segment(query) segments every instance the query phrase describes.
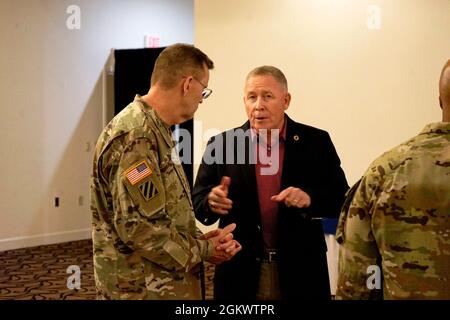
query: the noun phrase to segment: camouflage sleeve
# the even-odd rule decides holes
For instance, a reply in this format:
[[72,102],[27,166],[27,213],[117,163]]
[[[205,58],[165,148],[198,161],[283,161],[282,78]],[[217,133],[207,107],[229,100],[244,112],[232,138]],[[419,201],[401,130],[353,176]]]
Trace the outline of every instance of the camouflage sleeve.
[[199,238],[205,234],[197,227],[196,228],[196,238]]
[[[137,253],[156,264],[167,269],[183,270],[188,271],[197,265],[200,261],[208,259],[212,253],[212,247],[210,241],[198,240],[190,234],[188,226],[176,226],[165,210],[166,199],[171,193],[164,189],[157,154],[154,150],[156,141],[152,141],[148,138],[138,138],[128,142],[125,146],[121,156],[116,165],[112,165],[106,170],[109,174],[113,200],[114,219],[113,223],[119,236],[123,243]],[[190,206],[186,206],[180,209],[190,210]]]
[[336,295],[336,299],[370,299],[375,298],[378,292],[372,291],[372,285],[369,283],[372,270],[377,269],[377,261],[378,253],[376,244],[371,229],[370,202],[373,192],[374,182],[370,182],[366,176],[351,189],[347,195],[347,199],[343,207],[337,229],[336,238],[340,245],[339,251],[338,274],[338,281]]

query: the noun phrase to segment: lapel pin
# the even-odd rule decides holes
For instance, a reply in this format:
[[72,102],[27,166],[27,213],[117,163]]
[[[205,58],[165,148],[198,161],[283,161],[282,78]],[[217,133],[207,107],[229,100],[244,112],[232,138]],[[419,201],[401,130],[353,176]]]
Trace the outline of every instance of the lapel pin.
[[298,141],[299,140],[299,136],[298,135],[294,135],[293,137],[295,141]]

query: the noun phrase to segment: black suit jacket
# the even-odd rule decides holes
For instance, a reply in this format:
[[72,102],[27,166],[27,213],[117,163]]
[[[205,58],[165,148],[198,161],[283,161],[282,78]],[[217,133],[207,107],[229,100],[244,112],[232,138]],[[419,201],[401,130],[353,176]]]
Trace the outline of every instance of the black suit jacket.
[[[329,135],[326,131],[295,122],[286,116],[287,122],[284,160],[280,191],[290,186],[301,188],[311,196],[311,207],[304,209],[287,208],[283,203],[279,206],[277,248],[279,260],[279,274],[282,299],[306,298],[311,299],[330,299],[330,291],[326,255],[326,247],[321,222],[317,217],[338,217],[348,185],[343,171],[340,166],[340,161]],[[193,200],[196,218],[205,225],[213,224],[220,218],[219,226],[223,227],[230,223],[237,223],[234,238],[242,244],[243,249],[232,259],[217,266],[214,281],[214,295],[216,299],[255,299],[259,280],[259,259],[263,251],[263,239],[254,163],[252,153],[251,139],[246,140],[245,163],[236,163],[242,155],[237,152],[236,139],[230,139],[229,134],[241,129],[245,131],[249,129],[249,121],[242,126],[214,137],[209,142],[193,188]],[[233,207],[227,215],[218,215],[210,211],[207,202],[207,195],[213,187],[219,184],[222,176],[231,176],[231,184],[229,188],[229,197],[233,202]],[[205,157],[212,154],[217,161],[229,159],[232,151],[233,163],[211,163],[211,157]]]

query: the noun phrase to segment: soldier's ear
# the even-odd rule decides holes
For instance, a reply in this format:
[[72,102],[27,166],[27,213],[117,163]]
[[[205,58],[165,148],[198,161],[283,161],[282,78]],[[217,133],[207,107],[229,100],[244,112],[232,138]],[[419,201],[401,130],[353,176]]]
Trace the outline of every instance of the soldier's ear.
[[439,103],[441,110],[443,108],[441,96],[439,96]]
[[191,85],[193,78],[194,77],[191,76],[183,78],[182,86],[183,92],[183,96],[187,95],[188,92],[191,86]]

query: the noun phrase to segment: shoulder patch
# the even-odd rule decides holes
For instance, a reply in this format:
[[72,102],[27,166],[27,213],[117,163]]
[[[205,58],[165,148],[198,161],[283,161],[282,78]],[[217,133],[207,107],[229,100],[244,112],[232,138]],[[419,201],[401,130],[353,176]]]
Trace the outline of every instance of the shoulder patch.
[[147,162],[147,161],[144,160],[126,170],[124,174],[132,186],[141,181],[146,177],[152,174],[152,171],[150,167]]
[[142,195],[146,201],[148,201],[154,197],[158,194],[159,194],[159,191],[155,183],[154,184],[152,180],[147,180],[138,186],[139,189]]

